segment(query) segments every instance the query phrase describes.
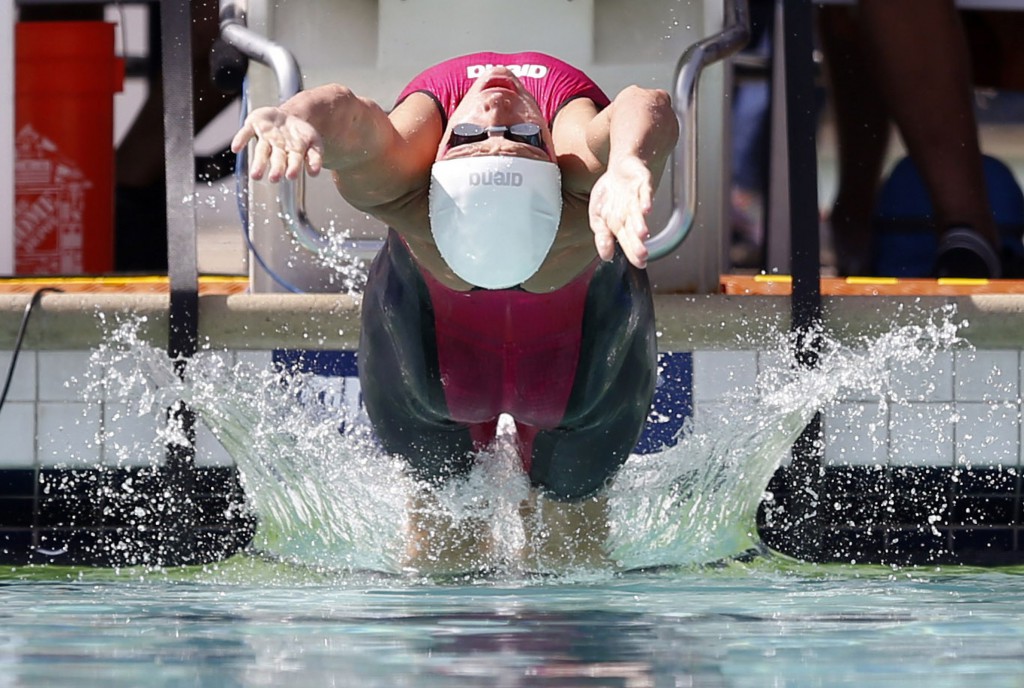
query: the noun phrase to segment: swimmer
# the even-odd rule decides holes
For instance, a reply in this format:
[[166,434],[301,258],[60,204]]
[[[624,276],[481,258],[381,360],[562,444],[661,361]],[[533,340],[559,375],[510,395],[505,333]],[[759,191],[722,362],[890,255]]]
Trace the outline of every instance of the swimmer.
[[[413,476],[430,486],[468,474],[479,451],[494,442],[499,415],[514,418],[518,451],[533,494],[521,507],[528,538],[525,566],[600,565],[608,526],[604,490],[637,442],[650,407],[656,376],[654,310],[646,269],[651,200],[678,136],[677,120],[666,91],[629,86],[611,100],[582,71],[543,53],[479,53],[458,57],[428,68],[409,83],[390,112],[338,84],[303,91],[280,106],[253,110],[231,144],[236,153],[253,140],[250,177],[275,182],[329,169],[343,198],[389,226],[386,242],[371,266],[363,300],[359,368],[365,407],[385,451],[404,458]],[[419,570],[443,571],[493,566],[487,523],[457,527],[436,515],[428,488],[410,508],[409,565]]]

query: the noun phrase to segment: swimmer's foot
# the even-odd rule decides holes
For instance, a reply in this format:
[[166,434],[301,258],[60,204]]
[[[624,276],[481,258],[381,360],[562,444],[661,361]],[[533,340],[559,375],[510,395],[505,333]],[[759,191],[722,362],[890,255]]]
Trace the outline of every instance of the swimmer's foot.
[[404,568],[411,569],[420,574],[448,576],[493,570],[497,568],[490,525],[483,520],[474,518],[455,519],[448,511],[439,505],[435,497],[428,492],[415,497],[410,505],[408,535]]
[[948,229],[940,239],[934,272],[935,277],[983,278],[996,279],[1002,277],[1002,267],[999,255],[989,242],[979,233],[971,227],[959,226]]
[[526,543],[521,553],[521,564],[525,570],[536,572],[558,572],[574,569],[605,569],[611,566],[606,550],[606,543],[609,529],[607,519],[607,498],[600,496],[570,503],[547,499],[533,491],[530,498],[521,504],[520,509],[526,536]]

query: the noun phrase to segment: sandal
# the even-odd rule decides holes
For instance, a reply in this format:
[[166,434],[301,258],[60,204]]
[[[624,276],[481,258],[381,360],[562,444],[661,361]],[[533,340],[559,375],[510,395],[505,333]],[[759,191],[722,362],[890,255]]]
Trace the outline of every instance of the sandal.
[[957,226],[947,230],[940,238],[934,271],[934,276],[940,278],[949,277],[998,279],[1002,273],[1000,257],[986,239],[971,227]]

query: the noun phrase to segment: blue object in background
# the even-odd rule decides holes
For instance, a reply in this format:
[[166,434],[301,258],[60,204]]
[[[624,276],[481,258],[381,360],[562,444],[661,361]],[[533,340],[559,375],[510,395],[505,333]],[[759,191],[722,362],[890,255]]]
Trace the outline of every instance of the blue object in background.
[[[931,277],[939,240],[933,224],[934,211],[924,182],[910,158],[906,157],[897,163],[880,190],[873,223],[875,239],[873,271],[875,275],[897,277]],[[984,156],[983,163],[990,204],[1002,239],[1003,250],[1013,257],[1024,257],[1024,245],[1021,238],[1024,233],[1024,194],[1009,167],[999,160],[990,156]]]
[[693,358],[691,353],[665,352],[659,354],[658,365],[658,376],[652,408],[643,432],[634,452],[640,454],[656,453],[668,447],[674,446],[684,425],[693,414],[692,390],[693,368]]
[[[692,353],[664,352],[658,355],[658,377],[652,408],[643,432],[634,452],[641,454],[654,453],[674,445],[686,421],[693,414],[692,393]],[[326,378],[337,378],[346,389],[359,384],[356,352],[347,350],[333,351],[287,349],[272,351],[272,363],[281,370],[312,374]],[[320,394],[316,402],[328,406],[345,403],[353,419],[362,413],[355,396],[346,394]]]
[[272,359],[274,366],[280,370],[302,372],[328,377],[358,377],[357,356],[356,351],[340,350],[307,350],[285,349],[272,351]]

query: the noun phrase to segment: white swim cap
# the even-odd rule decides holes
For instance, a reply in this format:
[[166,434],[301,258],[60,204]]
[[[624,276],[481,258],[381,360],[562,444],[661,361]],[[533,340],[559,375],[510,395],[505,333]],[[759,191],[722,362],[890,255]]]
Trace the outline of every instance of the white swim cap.
[[429,202],[431,230],[440,254],[456,275],[473,285],[489,289],[508,288],[522,283],[538,270],[551,248],[560,222],[562,199],[559,169],[556,163],[509,156],[475,156],[435,162],[432,168]]

